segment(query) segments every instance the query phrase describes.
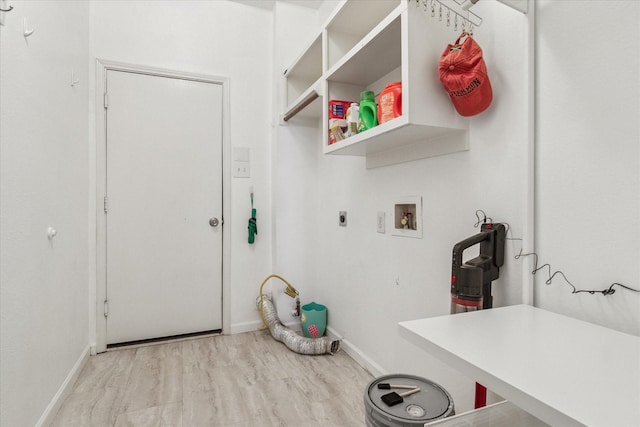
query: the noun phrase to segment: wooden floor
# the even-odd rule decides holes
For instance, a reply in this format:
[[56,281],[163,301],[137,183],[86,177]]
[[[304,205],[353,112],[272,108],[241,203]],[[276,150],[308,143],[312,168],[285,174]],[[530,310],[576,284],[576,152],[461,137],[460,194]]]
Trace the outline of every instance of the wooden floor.
[[364,388],[373,377],[342,351],[335,355],[309,356],[296,354],[272,338],[268,330],[227,336],[218,336],[112,351],[91,357],[80,375],[72,393],[65,401],[51,425],[58,427],[145,426],[197,427],[220,426],[228,427],[243,426],[364,426]]

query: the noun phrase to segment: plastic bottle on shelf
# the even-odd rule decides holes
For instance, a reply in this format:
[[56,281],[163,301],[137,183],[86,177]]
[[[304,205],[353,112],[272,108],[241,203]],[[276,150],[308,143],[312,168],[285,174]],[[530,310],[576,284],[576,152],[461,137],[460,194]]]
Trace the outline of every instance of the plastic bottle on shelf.
[[375,95],[373,91],[362,91],[361,94],[361,98],[359,108],[359,113],[360,121],[359,132],[364,131],[372,128],[377,125],[377,108],[375,100]]
[[381,124],[402,115],[402,86],[401,82],[394,82],[386,85],[384,89],[380,94],[379,98],[378,113],[378,123]]
[[360,121],[359,118],[359,107],[358,103],[351,103],[351,104],[347,112],[347,116],[346,118],[348,126],[347,131],[347,136],[352,136],[357,134]]

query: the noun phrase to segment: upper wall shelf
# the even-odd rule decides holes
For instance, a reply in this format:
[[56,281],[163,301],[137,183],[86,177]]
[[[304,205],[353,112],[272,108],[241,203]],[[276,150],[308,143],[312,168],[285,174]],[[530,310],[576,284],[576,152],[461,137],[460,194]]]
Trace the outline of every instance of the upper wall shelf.
[[[468,149],[467,135],[468,121],[456,113],[438,78],[438,61],[443,48],[452,41],[451,30],[430,21],[414,0],[343,0],[328,19],[321,32],[285,74],[287,94],[283,118],[297,110],[320,123],[324,154],[333,154],[367,156],[367,167],[374,167],[455,152]],[[388,83],[402,82],[402,115],[374,128],[331,144],[328,137],[329,101],[334,100],[359,102],[361,92],[370,90],[378,95]],[[319,105],[307,110],[302,105],[318,93]]]
[[510,7],[523,13],[528,13],[528,0],[497,0],[500,2]]
[[344,58],[351,49],[355,46],[395,9],[401,2],[401,0],[388,0],[384,1],[343,1],[330,17],[326,25],[327,68],[331,68],[337,63]]
[[323,73],[322,58],[322,34],[316,36],[310,44],[290,67],[283,73],[286,80],[283,120],[287,121],[295,116],[303,118],[319,118],[321,114],[320,103],[317,99],[323,95],[321,79]]
[[327,73],[326,80],[356,85],[368,85],[397,68],[401,63],[401,15],[397,12],[388,16],[376,28],[361,39],[359,43],[344,55],[336,63]]

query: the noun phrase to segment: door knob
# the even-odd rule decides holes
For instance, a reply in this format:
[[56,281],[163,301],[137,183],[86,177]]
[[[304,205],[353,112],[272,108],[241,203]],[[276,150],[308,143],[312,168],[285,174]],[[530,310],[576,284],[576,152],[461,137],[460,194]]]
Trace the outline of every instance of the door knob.
[[209,219],[209,225],[212,227],[217,227],[219,224],[219,219],[214,217]]

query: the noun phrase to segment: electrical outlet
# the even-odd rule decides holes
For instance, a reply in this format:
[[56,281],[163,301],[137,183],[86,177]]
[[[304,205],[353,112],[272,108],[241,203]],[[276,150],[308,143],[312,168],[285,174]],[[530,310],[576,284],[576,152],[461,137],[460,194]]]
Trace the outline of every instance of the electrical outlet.
[[378,212],[377,215],[377,232],[380,233],[385,233],[385,212]]
[[347,225],[347,212],[345,211],[339,211],[339,226],[346,227]]

